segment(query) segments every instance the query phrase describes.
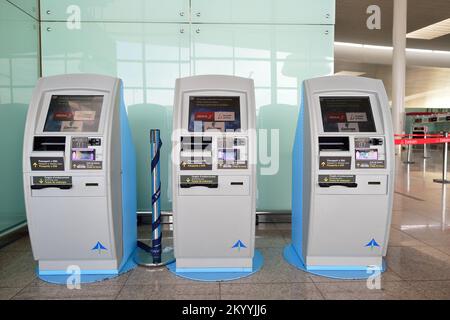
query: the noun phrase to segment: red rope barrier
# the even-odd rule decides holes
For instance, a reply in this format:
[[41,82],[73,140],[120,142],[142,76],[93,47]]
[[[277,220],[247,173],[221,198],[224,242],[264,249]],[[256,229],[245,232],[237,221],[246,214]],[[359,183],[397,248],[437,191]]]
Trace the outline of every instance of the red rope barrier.
[[450,137],[446,138],[445,138],[441,136],[438,138],[429,138],[423,139],[425,138],[419,139],[395,139],[395,145],[416,145],[429,144],[433,144],[450,143]]

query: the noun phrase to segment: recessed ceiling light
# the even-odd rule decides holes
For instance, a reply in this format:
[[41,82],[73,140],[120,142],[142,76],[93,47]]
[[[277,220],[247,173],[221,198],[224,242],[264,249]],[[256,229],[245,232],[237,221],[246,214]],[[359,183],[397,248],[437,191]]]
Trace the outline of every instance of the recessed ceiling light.
[[434,39],[448,34],[450,33],[450,18],[449,18],[442,21],[430,25],[409,33],[407,34],[407,38],[419,39],[428,40]]

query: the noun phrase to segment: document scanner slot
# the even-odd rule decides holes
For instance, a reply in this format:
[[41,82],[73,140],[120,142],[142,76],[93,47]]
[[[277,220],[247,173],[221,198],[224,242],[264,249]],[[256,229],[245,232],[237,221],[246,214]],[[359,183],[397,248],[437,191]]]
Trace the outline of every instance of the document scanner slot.
[[351,188],[357,188],[358,184],[356,183],[324,183],[322,182],[318,185],[322,188],[328,188],[334,186],[339,186]]
[[72,188],[72,185],[66,184],[57,185],[59,184],[54,184],[52,185],[31,185],[31,189],[34,190],[39,190],[51,188],[57,188],[63,190],[68,190]]
[[198,183],[196,184],[180,183],[180,187],[183,188],[203,187],[212,188],[218,188],[218,183],[211,184],[211,183],[200,184]]
[[319,151],[350,151],[349,146],[350,148],[349,141],[349,137],[319,137]]
[[33,151],[65,151],[65,145],[66,137],[62,136],[63,137],[55,136],[36,136],[35,138],[34,136],[33,147]]

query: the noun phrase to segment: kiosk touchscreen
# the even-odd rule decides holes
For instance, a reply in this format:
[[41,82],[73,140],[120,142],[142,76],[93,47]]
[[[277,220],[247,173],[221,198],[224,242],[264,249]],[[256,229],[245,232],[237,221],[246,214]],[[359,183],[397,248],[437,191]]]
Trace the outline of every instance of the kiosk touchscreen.
[[303,95],[303,104],[300,112],[293,155],[293,176],[292,213],[293,217],[292,244],[290,248],[300,259],[307,270],[361,270],[365,272],[369,266],[382,269],[383,258],[387,249],[392,208],[394,173],[394,149],[393,132],[388,101],[384,87],[380,80],[357,77],[333,76],[308,80],[304,82]]
[[244,272],[252,270],[252,261],[254,253],[256,169],[255,164],[256,148],[254,87],[253,80],[238,77],[209,75],[177,79],[173,121],[173,196],[174,246],[177,272],[214,272],[229,271]]
[[136,245],[136,210],[135,153],[122,96],[122,83],[120,79],[104,76],[79,74],[55,76],[40,79],[34,91],[28,112],[24,140],[23,165],[24,190],[28,224],[34,257],[39,262],[39,275],[52,275],[65,274],[70,266],[80,267],[82,274],[117,274],[133,252]]

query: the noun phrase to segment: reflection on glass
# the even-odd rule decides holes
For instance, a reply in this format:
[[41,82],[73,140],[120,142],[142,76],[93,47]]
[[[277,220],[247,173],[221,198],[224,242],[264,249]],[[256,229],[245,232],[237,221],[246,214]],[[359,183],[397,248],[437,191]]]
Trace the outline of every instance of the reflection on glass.
[[253,60],[248,59],[244,60],[235,60],[235,75],[239,76],[252,78],[254,79],[255,87],[271,87],[271,71],[270,60],[265,60],[267,61],[261,60]]
[[173,95],[173,90],[172,88],[168,88],[166,89],[152,89],[146,90],[146,96],[147,101],[151,101],[152,104],[156,104],[168,107],[172,107],[173,103],[174,93]]
[[203,60],[199,59],[194,62],[194,71],[196,75],[209,74],[234,75],[234,65],[232,59],[224,60]]
[[178,78],[180,74],[180,64],[178,61],[170,62],[158,61],[146,63],[146,81],[147,87],[162,88],[174,88],[175,83],[174,79]]
[[117,59],[120,60],[142,60],[143,54],[143,44],[138,42],[120,41],[120,40],[116,42],[117,54]]
[[139,88],[143,88],[144,81],[143,80],[143,72],[142,63],[138,62],[127,62],[117,61],[117,76],[122,79],[127,88],[131,88],[135,87]]

